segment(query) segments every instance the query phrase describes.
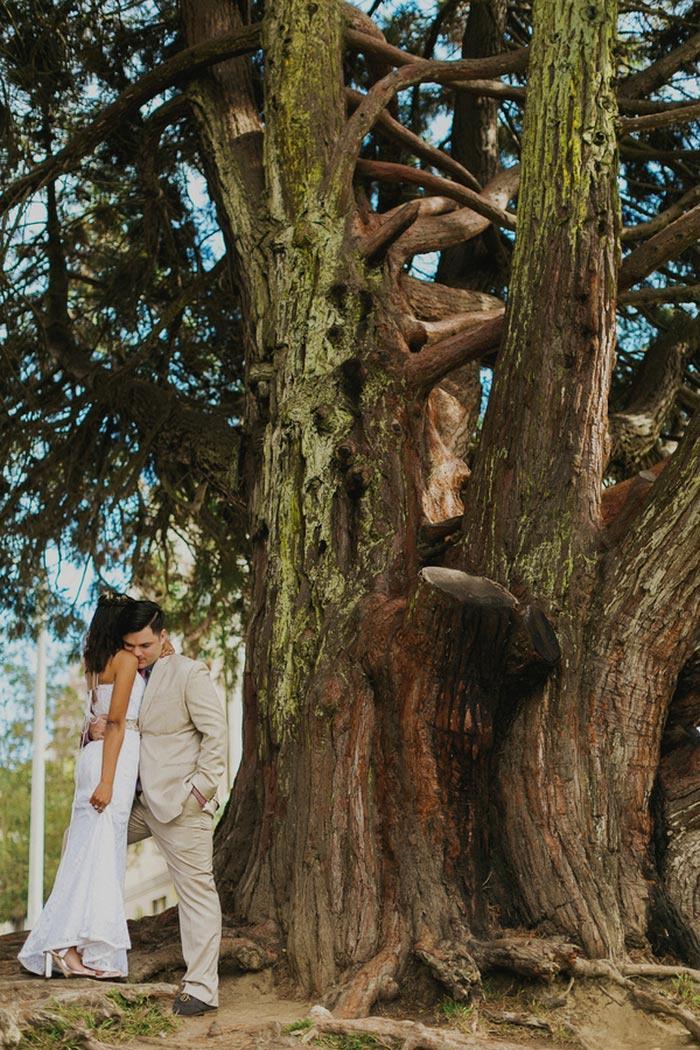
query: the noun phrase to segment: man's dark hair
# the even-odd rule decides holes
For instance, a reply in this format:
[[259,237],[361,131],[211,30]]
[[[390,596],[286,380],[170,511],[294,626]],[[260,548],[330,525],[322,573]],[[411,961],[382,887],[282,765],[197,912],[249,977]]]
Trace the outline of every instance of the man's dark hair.
[[159,634],[164,629],[165,621],[165,614],[163,610],[157,603],[147,600],[133,600],[124,609],[120,624],[122,636],[138,632],[150,626],[155,634]]

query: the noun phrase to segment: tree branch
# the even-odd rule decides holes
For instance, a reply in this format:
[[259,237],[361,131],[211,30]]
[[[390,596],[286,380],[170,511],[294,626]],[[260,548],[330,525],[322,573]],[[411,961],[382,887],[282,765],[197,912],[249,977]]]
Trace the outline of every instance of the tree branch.
[[115,101],[100,111],[92,121],[72,138],[62,150],[38,164],[30,171],[13,182],[0,196],[0,215],[51,181],[74,169],[81,159],[98,145],[115,125],[179,79],[231,58],[253,52],[259,47],[260,27],[254,24],[232,34],[213,39],[181,51],[172,58],[151,70],[136,82],[129,85]]
[[650,346],[630,390],[627,404],[622,411],[611,414],[609,418],[609,430],[612,441],[610,461],[625,463],[625,473],[629,473],[629,466],[638,468],[641,461],[656,445],[682,382],[684,361],[700,348],[700,321],[681,312],[669,329]]
[[685,302],[700,302],[700,284],[684,286],[668,286],[661,288],[643,288],[631,291],[627,291],[618,296],[618,305],[640,306],[658,303]]
[[666,227],[685,213],[688,208],[700,201],[700,185],[696,185],[684,194],[673,204],[650,220],[632,227],[626,227],[622,232],[622,241],[647,239]]
[[619,98],[629,98],[647,95],[668,81],[675,72],[687,63],[692,61],[700,55],[700,33],[696,33],[681,45],[645,69],[632,75],[622,82],[618,90]]
[[409,201],[394,211],[379,227],[363,237],[356,244],[362,257],[375,264],[382,258],[395,239],[415,221],[418,216],[420,209],[418,201]]
[[427,336],[426,347],[431,347],[450,338],[491,320],[505,308],[501,302],[494,307],[482,310],[476,309],[461,313],[455,313],[436,321],[421,320],[420,322]]
[[[418,157],[425,160],[438,169],[449,172],[459,181],[470,187],[477,192],[481,191],[481,186],[474,176],[456,160],[448,154],[441,150],[431,146],[418,136],[406,128],[387,113],[383,111],[377,122],[377,130],[384,133],[392,140],[397,142],[406,147]],[[356,108],[366,96],[351,89],[346,89],[346,95]]]
[[700,567],[700,411],[696,411],[679,447],[654,485],[651,497],[645,501],[608,562],[604,592],[601,596],[609,622],[618,624],[619,644],[633,644],[643,649],[649,647],[660,653],[673,653],[673,661],[681,668],[697,645],[697,622],[700,615],[700,590],[697,584]]
[[[425,57],[412,54],[387,43],[383,35],[375,36],[361,30],[348,29],[346,33],[346,43],[353,49],[366,54],[373,54],[385,60],[388,64],[398,67],[410,65],[414,63],[429,61]],[[499,80],[477,79],[463,80],[449,85],[454,89],[506,100],[517,101],[524,105],[527,89],[508,84]]]
[[437,282],[420,280],[403,273],[400,278],[401,287],[416,315],[420,318],[430,320],[439,320],[448,318],[452,315],[480,310],[497,310],[502,307],[502,301],[493,295],[469,289],[454,288]]
[[433,344],[417,354],[406,357],[403,362],[403,369],[409,383],[416,389],[426,394],[441,380],[451,372],[469,361],[478,360],[488,353],[498,349],[504,329],[504,309],[499,315],[475,328],[471,328]]
[[387,43],[382,34],[376,36],[353,28],[348,28],[345,32],[345,41],[349,48],[367,54],[371,54],[381,58],[392,66],[404,66],[428,61],[418,55],[407,52]]
[[655,270],[665,261],[676,256],[696,241],[700,236],[700,205],[698,205],[666,227],[628,255],[624,260],[620,270],[618,288],[625,290],[638,283]]
[[621,113],[646,114],[652,114],[671,111],[686,108],[689,103],[683,100],[675,102],[667,101],[652,101],[644,99],[621,97],[618,96],[618,108]]
[[68,359],[77,378],[84,376],[90,365],[90,355],[76,346],[68,309],[69,277],[61,234],[61,229],[57,204],[55,182],[48,183],[47,192],[46,252],[48,263],[48,279],[46,291],[43,297],[45,312],[43,327],[48,352],[55,361],[60,363],[64,358]]
[[[222,259],[210,272],[194,282],[166,311],[147,338],[144,345],[122,369],[109,369],[96,362],[71,339],[53,340],[48,347],[54,359],[71,380],[83,387],[93,409],[98,405],[101,415],[112,415],[133,423],[142,434],[149,435],[148,446],[154,441],[172,463],[181,463],[193,469],[227,499],[234,499],[238,481],[237,475],[240,434],[230,423],[225,411],[204,408],[192,402],[173,386],[147,381],[130,373],[149,351],[162,328],[172,320],[173,313],[181,310],[194,292],[226,263]],[[38,463],[37,469],[44,470],[50,461],[44,456]]]
[[172,300],[163,309],[157,321],[152,325],[151,329],[136,349],[130,353],[127,361],[119,373],[120,377],[127,373],[132,372],[150,356],[158,341],[160,334],[173,323],[181,312],[206,288],[219,279],[226,270],[229,264],[228,256],[224,254],[211,269],[204,271],[197,276]]
[[651,486],[671,460],[667,458],[660,461],[650,468],[639,472],[632,477],[603,489],[601,496],[601,522],[607,531],[605,541],[607,547],[613,546],[623,536],[642,505],[651,495]]
[[524,48],[511,53],[480,59],[472,59],[450,62],[419,60],[390,73],[372,87],[365,99],[347,123],[336,145],[325,184],[341,197],[350,191],[355,163],[364,138],[374,126],[381,113],[396,95],[400,91],[424,82],[451,83],[461,80],[475,79],[525,70],[528,60],[528,50]]
[[418,169],[405,165],[359,159],[356,166],[358,173],[381,181],[398,182],[406,182],[424,187],[438,195],[450,197],[503,228],[514,230],[516,225],[515,216],[495,206],[482,196],[467,188],[451,181]]
[[650,114],[633,117],[622,117],[620,121],[622,133],[627,133],[642,130],[649,130],[694,121],[700,116],[700,103],[693,104],[673,109],[666,109],[654,114]]
[[452,89],[492,98],[508,101],[515,101],[524,106],[526,98],[526,88],[514,86],[498,80],[482,80],[478,79],[454,83],[450,85]]
[[[397,243],[395,251],[400,254],[400,258],[405,261],[414,255],[429,251],[437,251],[476,237],[489,226],[491,221],[470,208],[457,209],[445,215],[421,216],[407,233],[403,235]],[[489,201],[501,210],[517,193],[520,177],[519,165],[498,174],[484,188],[479,198]]]

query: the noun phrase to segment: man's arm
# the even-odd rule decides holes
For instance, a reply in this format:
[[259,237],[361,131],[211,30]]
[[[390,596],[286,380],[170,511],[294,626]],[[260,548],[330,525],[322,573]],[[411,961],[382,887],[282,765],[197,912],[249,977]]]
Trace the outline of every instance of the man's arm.
[[197,765],[190,779],[190,784],[200,804],[208,802],[215,794],[226,766],[227,738],[226,720],[220,699],[205,664],[196,662],[188,677],[185,693],[185,700],[191,720],[202,737]]
[[81,746],[85,746],[88,742],[96,740],[102,740],[104,739],[107,722],[107,715],[100,716],[91,716],[84,732]]

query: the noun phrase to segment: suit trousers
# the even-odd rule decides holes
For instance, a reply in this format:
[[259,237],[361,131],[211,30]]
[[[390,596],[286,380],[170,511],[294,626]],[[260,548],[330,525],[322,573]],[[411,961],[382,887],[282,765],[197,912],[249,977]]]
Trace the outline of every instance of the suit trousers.
[[182,990],[210,1005],[218,1006],[218,965],[222,926],[221,908],[212,872],[213,852],[212,816],[202,810],[194,796],[188,798],[181,814],[167,824],[157,820],[140,795],[134,802],[129,822],[128,835],[129,844],[152,836],[164,857],[177,894],[182,951],[186,966]]

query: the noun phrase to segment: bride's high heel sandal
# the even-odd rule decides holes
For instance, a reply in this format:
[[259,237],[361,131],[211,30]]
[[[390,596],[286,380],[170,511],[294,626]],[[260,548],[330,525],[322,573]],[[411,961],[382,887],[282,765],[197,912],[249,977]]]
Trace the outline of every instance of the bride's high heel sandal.
[[79,977],[103,979],[97,972],[85,967],[78,969],[71,967],[64,957],[70,949],[61,950],[49,950],[44,953],[44,978],[52,978],[54,971],[54,965],[58,968],[65,978]]

